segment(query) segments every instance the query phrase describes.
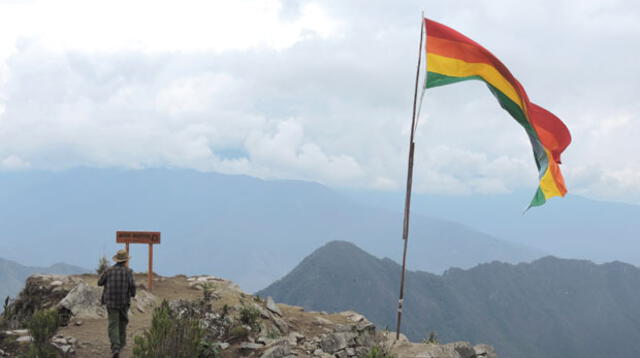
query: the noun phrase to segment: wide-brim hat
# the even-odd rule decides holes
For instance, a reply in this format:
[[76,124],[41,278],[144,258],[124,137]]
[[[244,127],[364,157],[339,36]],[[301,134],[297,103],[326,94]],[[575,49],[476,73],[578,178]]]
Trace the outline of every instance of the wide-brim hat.
[[131,259],[131,256],[129,256],[127,251],[123,249],[124,250],[120,250],[112,257],[113,261],[118,262],[125,262]]

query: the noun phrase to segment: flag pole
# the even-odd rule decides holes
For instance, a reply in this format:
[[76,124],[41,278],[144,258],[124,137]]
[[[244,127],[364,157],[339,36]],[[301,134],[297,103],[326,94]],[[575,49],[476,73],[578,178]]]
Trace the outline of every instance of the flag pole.
[[404,242],[400,288],[397,314],[396,337],[397,341],[399,338],[404,299],[404,287],[406,267],[406,260],[408,239],[411,195],[412,184],[414,151],[415,146],[414,137],[416,118],[416,112],[418,88],[420,70],[422,53],[422,44],[424,32],[424,15],[422,12],[421,21],[421,27],[419,49],[418,62],[416,74],[414,94],[413,105],[412,122],[410,135],[407,179],[404,210],[403,227],[403,231],[402,238]]

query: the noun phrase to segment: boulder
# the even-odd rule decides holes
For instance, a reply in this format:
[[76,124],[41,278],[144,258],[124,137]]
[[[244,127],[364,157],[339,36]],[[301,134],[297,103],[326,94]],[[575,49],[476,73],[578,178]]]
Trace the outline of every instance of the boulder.
[[290,346],[296,346],[300,343],[304,342],[305,338],[305,336],[297,332],[290,332],[288,336],[287,335],[287,340]]
[[55,335],[51,340],[51,344],[55,347],[65,356],[69,354],[73,354],[75,351],[75,345],[78,341],[72,337],[66,337],[62,335]]
[[497,355],[495,350],[492,346],[485,344],[479,344],[473,347],[473,348],[477,357],[480,358],[497,358]]
[[157,301],[157,297],[148,291],[146,290],[138,290],[136,293],[136,297],[132,298],[131,303],[131,307],[135,308],[139,312],[144,313],[150,309],[154,307]]
[[344,316],[353,322],[357,322],[366,321],[368,322],[364,316],[356,312],[352,311],[343,311],[345,312],[340,312],[339,314]]
[[33,341],[33,338],[31,336],[27,335],[25,336],[21,336],[16,339],[16,342],[21,343],[29,343]]
[[106,309],[100,304],[102,291],[100,288],[94,286],[90,286],[83,281],[78,284],[60,301],[58,305],[70,311],[74,317],[86,319],[105,318],[107,317]]
[[320,342],[320,346],[323,352],[334,353],[344,349],[348,347],[348,341],[352,338],[350,334],[346,332],[336,332],[338,333],[333,333],[325,335]]
[[276,314],[281,317],[282,316],[282,312],[281,311],[272,298],[272,297],[269,296],[266,301],[266,308],[270,311]]
[[314,317],[315,323],[322,325],[331,325],[334,323],[329,320],[319,316],[315,316],[317,317]]
[[287,341],[283,341],[282,343],[274,346],[265,350],[263,354],[259,357],[264,358],[283,358],[289,355],[291,352]]
[[5,336],[6,335],[13,336],[24,336],[29,334],[27,329],[17,329],[15,330],[10,330],[4,331]]

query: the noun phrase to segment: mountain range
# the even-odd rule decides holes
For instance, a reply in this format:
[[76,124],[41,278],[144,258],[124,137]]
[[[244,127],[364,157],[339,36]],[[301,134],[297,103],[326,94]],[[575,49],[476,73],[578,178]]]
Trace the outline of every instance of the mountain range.
[[[630,204],[593,200],[570,193],[564,198],[552,198],[544,206],[532,208],[524,212],[532,196],[532,191],[518,191],[508,194],[458,195],[414,194],[412,198],[412,213],[461,223],[481,232],[515,243],[537,248],[551,255],[566,258],[589,259],[599,263],[618,260],[640,266],[640,242],[637,238],[640,227],[640,206]],[[400,212],[404,199],[403,193],[397,192],[340,190],[342,194],[364,205]]]
[[[615,262],[600,265],[584,260],[575,260],[546,257],[530,263],[512,264],[497,262],[482,264],[467,270],[453,268],[440,275],[417,271],[407,271],[402,332],[414,340],[425,339],[430,332],[436,332],[442,342],[460,340],[488,343],[496,347],[499,356],[524,358],[635,357],[640,355],[640,307],[637,303],[640,292],[640,269],[628,264]],[[358,311],[382,328],[387,327],[394,331],[401,266],[389,258],[380,259],[347,242],[331,242],[312,253],[288,274],[257,294],[263,297],[272,296],[276,301],[301,306],[309,310],[336,312],[347,310]]]
[[[122,170],[81,168],[55,172],[29,171],[0,173],[0,249],[3,257],[29,265],[49,264],[54,260],[86,267],[95,267],[100,256],[110,257],[119,247],[115,243],[115,231],[120,230],[161,231],[163,240],[154,249],[154,271],[164,275],[213,273],[237,282],[244,290],[253,291],[263,287],[290,271],[302,258],[314,249],[331,240],[349,240],[377,255],[400,259],[401,246],[402,213],[364,205],[320,184],[300,181],[278,180],[267,181],[245,176],[172,169]],[[509,262],[529,261],[544,255],[544,251],[503,240],[451,221],[432,218],[417,214],[412,217],[410,268],[439,273],[452,266],[470,267],[478,263],[499,260]],[[143,245],[132,245],[132,267],[138,271],[147,271],[147,248]]]

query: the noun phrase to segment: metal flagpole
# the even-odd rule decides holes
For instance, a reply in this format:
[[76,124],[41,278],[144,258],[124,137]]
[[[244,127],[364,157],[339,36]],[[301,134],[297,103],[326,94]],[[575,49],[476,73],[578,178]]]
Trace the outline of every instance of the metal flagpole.
[[416,74],[414,94],[413,108],[409,150],[408,165],[405,201],[402,238],[404,241],[400,290],[397,314],[396,339],[397,341],[399,338],[404,298],[404,286],[406,267],[406,261],[408,238],[412,181],[413,167],[414,149],[415,145],[414,141],[414,137],[416,118],[416,114],[417,96],[420,70],[422,53],[422,44],[424,32],[424,14],[422,14],[421,21],[421,27],[418,62]]

